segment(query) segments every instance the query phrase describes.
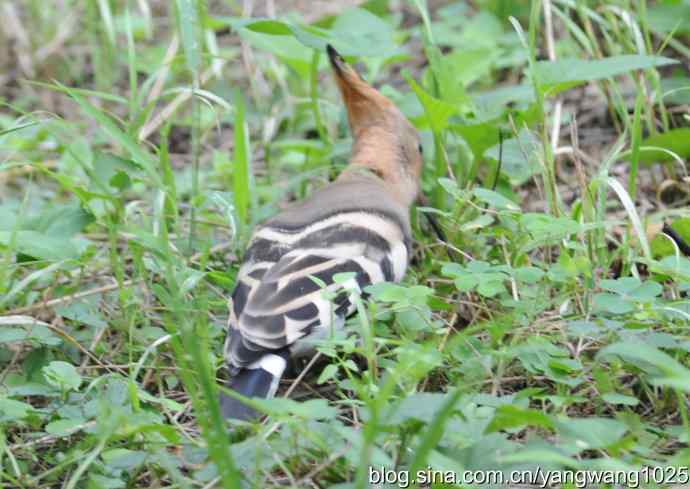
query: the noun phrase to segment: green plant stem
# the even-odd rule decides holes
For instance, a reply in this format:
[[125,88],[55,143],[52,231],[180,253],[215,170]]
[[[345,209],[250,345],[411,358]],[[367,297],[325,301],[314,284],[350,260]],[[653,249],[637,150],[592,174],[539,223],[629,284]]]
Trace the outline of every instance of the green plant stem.
[[318,89],[318,69],[321,55],[319,51],[315,49],[312,55],[310,74],[310,89],[311,107],[316,128],[320,138],[326,145],[330,145],[330,140],[322,119],[319,106]]
[[193,120],[192,127],[192,184],[190,214],[190,223],[188,249],[188,254],[192,255],[194,248],[194,242],[196,230],[196,207],[198,203],[199,193],[199,171],[200,149],[200,124],[201,126],[200,104],[196,92],[199,88],[199,80],[198,73],[194,73],[193,91],[192,100],[192,116]]

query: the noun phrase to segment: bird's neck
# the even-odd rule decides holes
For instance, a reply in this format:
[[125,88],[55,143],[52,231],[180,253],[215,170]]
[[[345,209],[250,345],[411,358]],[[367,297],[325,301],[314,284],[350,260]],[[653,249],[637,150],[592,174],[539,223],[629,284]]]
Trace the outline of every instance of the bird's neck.
[[390,183],[396,183],[399,166],[402,162],[398,161],[401,157],[396,136],[384,128],[379,126],[370,126],[361,129],[355,132],[350,165],[369,168],[374,173],[384,180]]
[[363,174],[380,180],[389,195],[406,207],[409,207],[416,198],[418,186],[414,179],[404,171],[403,166],[406,162],[402,161],[403,156],[398,144],[393,135],[382,130],[373,130],[363,134],[356,134],[350,163],[338,179],[349,179]]

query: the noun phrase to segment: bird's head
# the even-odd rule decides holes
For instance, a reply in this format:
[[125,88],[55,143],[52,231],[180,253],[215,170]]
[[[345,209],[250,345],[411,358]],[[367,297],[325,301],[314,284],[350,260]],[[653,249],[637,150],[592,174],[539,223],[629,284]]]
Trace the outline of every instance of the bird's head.
[[349,171],[364,167],[383,179],[394,196],[406,206],[411,205],[419,193],[422,164],[422,147],[416,130],[401,112],[390,100],[364,81],[352,67],[348,65],[332,46],[328,44],[327,51],[334,74],[347,111],[350,128],[354,139],[350,166],[343,175],[346,179]]

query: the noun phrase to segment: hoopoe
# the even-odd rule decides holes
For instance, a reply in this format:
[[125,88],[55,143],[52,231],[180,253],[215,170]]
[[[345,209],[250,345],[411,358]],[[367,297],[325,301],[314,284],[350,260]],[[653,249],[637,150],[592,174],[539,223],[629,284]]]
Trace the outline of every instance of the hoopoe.
[[[350,128],[354,139],[350,163],[334,181],[260,225],[254,231],[237,277],[236,286],[229,302],[230,314],[224,353],[231,377],[230,387],[244,396],[268,398],[275,394],[289,357],[314,352],[314,340],[327,336],[332,328],[341,327],[346,317],[354,312],[355,306],[346,292],[341,293],[332,301],[325,298],[322,289],[312,277],[326,284],[326,289],[335,292],[352,287],[360,292],[368,285],[384,281],[400,282],[406,273],[411,250],[410,207],[419,194],[422,159],[420,139],[413,126],[390,100],[360,78],[354,69],[347,64],[332,46],[328,45],[327,51],[333,73],[346,108]],[[225,418],[250,419],[258,417],[254,410],[236,399],[221,394],[221,406]],[[349,283],[336,284],[333,275],[351,271],[355,276]]]

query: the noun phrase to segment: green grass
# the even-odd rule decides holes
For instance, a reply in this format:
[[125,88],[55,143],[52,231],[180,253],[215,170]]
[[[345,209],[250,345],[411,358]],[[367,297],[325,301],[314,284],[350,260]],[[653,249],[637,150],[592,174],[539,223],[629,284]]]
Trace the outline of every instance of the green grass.
[[[494,1],[434,3],[373,1],[330,17],[276,3],[277,19],[243,19],[235,2],[63,2],[27,0],[4,5],[0,91],[0,488],[368,487],[369,466],[402,470],[499,471],[560,470],[637,470],[648,466],[667,474],[690,464],[688,402],[690,390],[690,261],[677,243],[658,231],[664,222],[690,244],[689,180],[690,82],[690,4],[685,1]],[[255,404],[270,416],[262,424],[224,424],[216,400],[223,378],[222,357],[227,301],[252,226],[327,182],[347,161],[351,135],[322,49],[329,41],[403,110],[421,133],[426,164],[422,186],[431,206],[414,212],[415,253],[404,284],[374,286],[344,330],[319,345],[319,356],[285,381],[276,399]],[[450,241],[437,242],[422,215],[433,211]]]

